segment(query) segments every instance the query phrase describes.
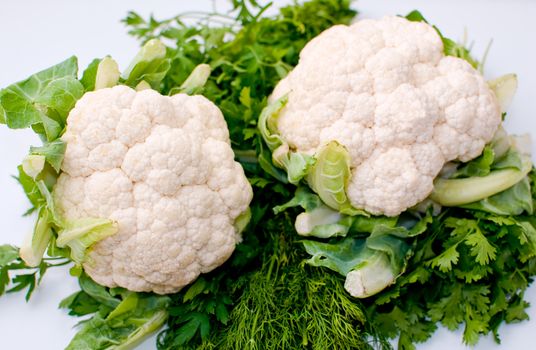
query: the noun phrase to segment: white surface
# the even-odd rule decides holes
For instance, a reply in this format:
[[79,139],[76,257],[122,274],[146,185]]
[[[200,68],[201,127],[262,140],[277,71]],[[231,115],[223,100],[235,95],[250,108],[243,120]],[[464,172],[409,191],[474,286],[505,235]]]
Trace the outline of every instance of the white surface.
[[[131,9],[145,16],[153,12],[157,18],[168,17],[187,10],[209,9],[211,2],[207,0],[187,1],[155,0],[151,1],[63,0],[20,0],[3,2],[0,14],[0,41],[2,45],[0,60],[0,88],[24,78],[30,74],[54,64],[74,54],[79,57],[80,67],[85,67],[92,58],[111,54],[123,68],[137,51],[138,43],[127,35],[124,27],[119,21]],[[444,34],[455,39],[462,39],[465,27],[470,39],[475,41],[474,53],[479,58],[490,39],[494,40],[486,66],[486,73],[490,78],[510,72],[518,73],[520,83],[519,90],[509,111],[508,130],[516,133],[529,132],[536,138],[536,75],[533,68],[536,61],[536,51],[532,35],[536,32],[536,2],[529,0],[441,0],[413,0],[409,1],[391,0],[361,0],[354,4],[361,12],[361,17],[380,17],[387,14],[404,14],[415,8],[421,10],[428,20],[438,26]],[[2,349],[59,349],[64,347],[75,333],[72,327],[78,321],[57,308],[57,302],[77,289],[76,280],[68,276],[66,269],[49,272],[29,303],[19,294],[0,297],[0,330]],[[38,140],[31,132],[23,131],[14,132],[2,126],[0,130],[0,221],[2,225],[0,232],[0,244],[6,243],[19,244],[25,234],[32,229],[32,219],[20,217],[28,205],[22,190],[11,177],[31,144],[37,144]],[[491,339],[483,339],[475,349],[533,349],[536,337],[534,321],[501,328],[502,347],[496,346]],[[439,330],[429,342],[419,346],[419,350],[466,349],[460,342],[461,334]],[[526,295],[529,301],[536,304],[536,287],[532,287]],[[148,339],[139,349],[155,349],[154,339]],[[530,318],[536,319],[536,306],[529,309]],[[279,4],[291,1],[274,1]]]

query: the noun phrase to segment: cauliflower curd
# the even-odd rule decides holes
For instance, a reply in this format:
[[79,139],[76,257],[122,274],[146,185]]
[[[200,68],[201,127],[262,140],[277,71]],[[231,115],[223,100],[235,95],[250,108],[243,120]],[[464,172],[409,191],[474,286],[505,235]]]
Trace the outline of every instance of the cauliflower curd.
[[300,54],[299,64],[276,87],[271,97],[272,101],[288,94],[288,101],[279,114],[277,130],[293,151],[314,155],[320,147],[331,141],[336,141],[345,146],[350,156],[351,175],[345,189],[353,207],[363,209],[373,214],[395,216],[425,199],[433,191],[433,181],[445,163],[453,160],[468,161],[480,155],[486,143],[491,140],[501,121],[501,111],[496,98],[479,72],[462,59],[444,55],[442,40],[434,28],[424,22],[411,22],[401,17],[387,17],[380,20],[362,20],[350,26],[338,25],[327,30],[309,42]]
[[54,190],[54,198],[60,214],[67,220],[91,217],[107,218],[117,222],[119,232],[96,243],[90,250],[84,269],[95,281],[109,287],[120,286],[133,291],[176,292],[197,278],[199,274],[211,271],[229,258],[241,238],[234,221],[247,210],[252,197],[252,190],[239,163],[235,162],[226,124],[220,110],[205,97],[180,94],[168,98],[152,90],[137,91],[125,86],[116,86],[87,93],[79,100],[67,119],[67,129],[62,138],[67,146],[61,174]]

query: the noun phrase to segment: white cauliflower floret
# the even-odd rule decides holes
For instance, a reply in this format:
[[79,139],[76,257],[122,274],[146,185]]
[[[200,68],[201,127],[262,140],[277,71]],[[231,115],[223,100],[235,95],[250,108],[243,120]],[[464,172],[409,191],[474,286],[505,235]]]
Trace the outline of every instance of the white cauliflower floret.
[[66,221],[92,217],[114,220],[118,225],[118,232],[98,242],[90,250],[83,269],[97,282],[110,287],[120,286],[133,291],[153,291],[157,293],[171,293],[177,291],[197,278],[199,274],[209,272],[227,260],[241,238],[234,225],[235,219],[247,209],[252,198],[252,190],[240,165],[235,162],[225,121],[219,109],[204,97],[180,94],[169,97],[163,96],[152,90],[135,91],[125,85],[87,93],[79,100],[67,119],[67,130],[62,138],[68,144],[61,174],[53,192],[59,212]]
[[351,176],[347,185],[348,198],[354,207],[364,209],[373,214],[394,216],[425,199],[433,189],[433,181],[445,163],[453,160],[468,161],[480,155],[486,143],[491,140],[501,121],[500,107],[495,96],[479,72],[462,59],[444,55],[442,40],[434,28],[424,22],[411,22],[401,17],[387,17],[380,20],[362,20],[350,26],[338,25],[327,30],[309,42],[301,53],[298,65],[276,87],[271,97],[272,102],[288,94],[288,101],[278,116],[278,132],[293,151],[313,155],[324,145],[331,141],[337,141],[346,147],[351,159]]

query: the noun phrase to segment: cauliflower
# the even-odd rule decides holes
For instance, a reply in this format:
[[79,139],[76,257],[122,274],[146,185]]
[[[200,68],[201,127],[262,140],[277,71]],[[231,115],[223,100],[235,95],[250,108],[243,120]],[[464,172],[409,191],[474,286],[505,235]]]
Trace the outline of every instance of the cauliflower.
[[66,222],[94,218],[111,220],[117,224],[116,232],[92,245],[82,265],[90,277],[100,284],[110,287],[120,286],[133,291],[153,291],[160,294],[176,292],[196,279],[200,273],[207,273],[220,265],[229,258],[240,239],[239,224],[252,198],[252,190],[239,163],[235,162],[225,121],[219,109],[204,97],[179,94],[167,98],[150,89],[137,92],[126,86],[121,85],[86,93],[69,113],[66,132],[62,137],[67,146],[61,174],[53,191],[54,203],[59,214]]
[[[275,164],[288,170],[291,181],[307,175],[305,168],[312,166],[325,146],[335,141],[347,150],[349,161],[348,176],[344,176],[344,198],[349,206],[377,215],[395,216],[427,198],[434,188],[434,180],[445,163],[453,160],[468,161],[480,155],[486,143],[490,141],[501,122],[501,110],[496,97],[479,72],[463,59],[444,55],[442,39],[434,28],[426,23],[409,21],[399,17],[387,17],[380,20],[362,20],[350,26],[338,25],[327,30],[309,42],[301,53],[299,63],[276,87],[270,99],[272,104],[280,103],[266,119],[263,135],[272,149]],[[339,210],[340,206],[334,206],[314,183],[309,176],[307,180],[311,186],[330,207]]]

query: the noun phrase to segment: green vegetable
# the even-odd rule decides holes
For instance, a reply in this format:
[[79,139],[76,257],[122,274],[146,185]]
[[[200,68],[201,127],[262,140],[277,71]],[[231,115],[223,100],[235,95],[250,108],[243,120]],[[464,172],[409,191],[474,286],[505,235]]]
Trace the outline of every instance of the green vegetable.
[[[405,218],[361,217],[357,216],[349,217],[348,237],[327,243],[309,240],[303,240],[305,250],[313,256],[306,262],[314,266],[323,266],[337,272],[346,277],[345,289],[354,297],[363,298],[376,294],[390,285],[405,271],[407,261],[411,253],[410,239],[425,232],[429,223],[432,222],[432,217],[428,215],[423,218]],[[369,234],[367,238],[363,236]]]
[[471,161],[463,166],[454,173],[450,178],[464,178],[471,177],[475,176],[480,177],[488,175],[491,171],[491,167],[495,159],[495,153],[493,149],[489,146],[484,148],[483,153],[477,158]]
[[319,196],[312,193],[305,187],[298,187],[294,197],[285,204],[274,207],[274,213],[278,214],[290,208],[299,206],[306,210],[296,217],[295,226],[297,233],[303,236],[313,236],[319,238],[328,238],[338,236],[345,236],[348,232],[354,220],[354,219],[328,207],[322,202]]
[[[179,88],[178,87],[177,92],[185,93],[191,95],[200,92],[203,88],[211,73],[211,69],[209,65],[205,64],[201,64],[196,66],[192,72]],[[170,91],[170,94],[174,94],[175,90]]]
[[[26,289],[26,294],[25,299],[28,301],[36,287],[39,283],[46,272],[49,268],[66,265],[71,262],[63,258],[46,258],[41,261],[38,266],[34,267],[27,266],[19,256],[19,250],[15,247],[8,245],[2,245],[0,248],[0,297],[6,292],[10,293],[22,291]],[[6,288],[11,284],[11,288]],[[17,274],[13,275],[14,271]]]
[[137,86],[141,81],[145,81],[153,88],[158,90],[161,82],[170,68],[170,60],[166,56],[166,47],[161,41],[154,39],[147,42],[133,60],[121,76],[125,85],[133,87]]
[[[536,273],[536,221],[533,216],[503,216],[480,211],[449,208],[433,221],[431,230],[417,239],[413,257],[409,260],[406,273],[398,279],[395,286],[377,295],[368,305],[368,314],[378,330],[388,337],[399,336],[399,349],[415,349],[414,344],[428,339],[437,328],[436,323],[440,323],[452,331],[462,326],[464,343],[474,345],[482,335],[490,333],[499,341],[498,329],[503,324],[528,319],[524,309],[529,305],[523,299],[524,292]],[[536,172],[529,174],[533,179]]]
[[[260,221],[251,228],[258,232],[256,236],[246,236],[247,241],[221,270],[202,277],[187,290],[173,297],[169,327],[159,336],[159,349],[298,349],[302,348],[329,349],[341,347],[352,349],[372,349],[375,343],[377,349],[389,347],[366,328],[366,319],[361,305],[344,292],[340,278],[333,274],[328,274],[301,264],[305,256],[295,235],[290,217],[268,219],[254,215],[253,222]],[[252,270],[245,268],[249,264],[244,255],[262,247],[262,264]],[[256,241],[257,237],[263,241]]]
[[[321,266],[326,267],[346,277],[345,288],[352,295],[359,298],[364,298],[376,294],[390,285],[394,283],[396,279],[402,272],[404,258],[410,248],[399,240],[392,241],[386,246],[389,251],[396,251],[401,255],[391,258],[381,250],[376,250],[368,247],[365,239],[359,239],[347,238],[335,244],[331,244],[312,241],[308,241],[304,242],[305,251],[313,256],[307,260],[307,263],[314,266]],[[396,265],[391,265],[393,261]],[[403,260],[399,260],[400,256]]]
[[68,113],[78,99],[82,96],[84,89],[82,85],[77,79],[77,57],[71,57],[63,62],[33,75],[24,81],[12,85],[0,91],[0,104],[4,113],[4,122],[10,128],[16,129],[32,127],[36,132],[49,141],[55,140],[61,133],[65,125],[65,121]]
[[85,91],[94,91],[95,89],[95,84],[96,80],[97,72],[99,65],[102,60],[103,59],[96,59],[92,60],[92,61],[84,71],[80,80],[80,81],[84,87]]
[[47,163],[58,173],[60,172],[60,168],[63,161],[64,154],[66,149],[65,143],[60,139],[53,140],[55,141],[45,143],[43,147],[30,147],[30,155],[37,155],[44,156]]
[[71,309],[70,314],[81,316],[91,313],[95,313],[90,319],[80,324],[80,330],[65,349],[71,350],[86,349],[99,350],[110,349],[121,350],[132,349],[148,336],[160,328],[166,322],[168,315],[167,307],[170,301],[168,297],[139,293],[134,293],[119,289],[108,289],[98,285],[85,275],[80,275],[80,282],[81,291],[74,294],[65,299],[60,303],[60,307]]
[[46,160],[45,156],[41,155],[29,154],[31,155],[26,156],[23,161],[21,165],[24,172],[31,178],[36,179],[39,174],[43,171],[45,164],[45,160]]
[[477,202],[466,204],[461,207],[465,208],[479,210],[499,215],[520,215],[524,212],[533,215],[534,209],[533,199],[531,197],[531,186],[528,177],[525,177],[518,183],[506,190],[497,194]]

